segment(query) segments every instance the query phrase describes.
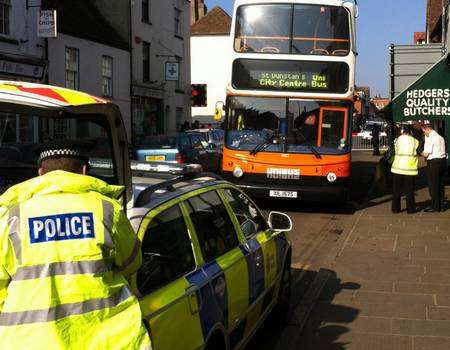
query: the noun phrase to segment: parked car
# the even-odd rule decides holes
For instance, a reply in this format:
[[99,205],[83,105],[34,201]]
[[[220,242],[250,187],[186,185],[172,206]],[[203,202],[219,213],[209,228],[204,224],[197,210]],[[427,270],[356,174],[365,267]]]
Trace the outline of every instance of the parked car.
[[[140,240],[143,259],[142,267],[131,278],[133,290],[140,295],[141,310],[150,330],[153,349],[163,350],[180,349],[242,349],[258,328],[269,315],[278,322],[285,318],[289,307],[290,287],[291,246],[288,235],[293,223],[286,214],[271,212],[267,221],[252,200],[236,186],[214,177],[186,172],[184,176],[179,174],[163,178],[158,174],[152,179],[150,174],[133,182],[141,189],[135,193],[136,200],[129,216]],[[192,166],[173,164],[184,171]],[[160,169],[168,169],[162,164]]]
[[198,133],[180,133],[173,135],[157,135],[144,137],[140,143],[136,152],[136,156],[137,160],[150,162],[159,161],[178,163],[197,163],[201,165],[205,171],[218,172],[220,169],[220,157],[217,153],[212,151],[202,135]]
[[209,129],[203,128],[205,129],[193,129],[186,132],[189,133],[199,133],[203,135],[206,141],[216,149],[222,152],[222,147],[224,143],[224,130],[220,129]]

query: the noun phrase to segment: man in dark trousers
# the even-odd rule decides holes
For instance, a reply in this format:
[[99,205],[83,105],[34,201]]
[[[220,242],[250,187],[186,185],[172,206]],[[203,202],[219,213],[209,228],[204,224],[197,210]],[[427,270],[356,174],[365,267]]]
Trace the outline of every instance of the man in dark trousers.
[[444,207],[443,201],[445,197],[444,178],[447,166],[446,157],[446,147],[444,138],[437,133],[430,124],[424,124],[422,128],[425,135],[425,144],[422,154],[427,160],[427,176],[429,191],[431,199],[431,206],[425,209],[426,212],[438,212],[443,211]]
[[411,129],[409,125],[403,125],[401,129],[401,134],[394,142],[395,154],[391,169],[393,180],[393,187],[392,210],[393,213],[399,213],[401,208],[401,197],[403,189],[406,197],[407,207],[407,213],[412,214],[416,212],[414,195],[415,189],[415,178],[418,174],[418,170],[419,144],[418,140],[413,137]]
[[372,131],[371,133],[372,137],[373,155],[379,156],[380,154],[380,148],[379,150],[380,142],[380,127],[378,124],[374,124],[372,127]]

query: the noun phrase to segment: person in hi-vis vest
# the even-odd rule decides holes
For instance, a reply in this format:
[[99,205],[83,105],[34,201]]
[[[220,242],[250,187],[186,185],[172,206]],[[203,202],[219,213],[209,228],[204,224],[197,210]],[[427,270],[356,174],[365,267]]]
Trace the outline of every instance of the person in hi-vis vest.
[[143,323],[139,302],[129,289],[127,279],[141,266],[140,243],[117,199],[124,191],[123,186],[114,186],[86,174],[89,160],[83,154],[83,145],[73,142],[65,141],[46,145],[40,152],[39,176],[11,187],[0,198],[0,349],[66,350],[79,349],[122,349],[138,350],[151,349],[149,336]]
[[419,141],[412,136],[412,131],[410,125],[403,125],[401,129],[401,134],[394,142],[395,154],[391,169],[393,181],[393,187],[392,210],[393,213],[399,213],[401,209],[401,196],[403,191],[407,199],[406,200],[407,213],[411,214],[416,212],[415,203],[415,179],[418,174],[418,161],[420,152],[419,145]]

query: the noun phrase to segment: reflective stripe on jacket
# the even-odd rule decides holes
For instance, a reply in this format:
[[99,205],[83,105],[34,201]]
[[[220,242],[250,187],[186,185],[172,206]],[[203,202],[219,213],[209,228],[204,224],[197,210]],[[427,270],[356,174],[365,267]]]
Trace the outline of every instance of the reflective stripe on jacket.
[[391,172],[394,173],[404,175],[418,175],[418,158],[417,149],[419,146],[418,140],[411,136],[407,135],[400,135],[395,141],[395,153],[394,160],[392,165]]
[[119,204],[115,200],[124,189],[119,186],[112,186],[92,177],[60,171],[55,171],[11,187],[0,199],[0,349],[145,349],[150,347],[150,341],[142,319],[140,307],[137,298],[131,294],[125,277],[135,272],[141,264],[140,244]]

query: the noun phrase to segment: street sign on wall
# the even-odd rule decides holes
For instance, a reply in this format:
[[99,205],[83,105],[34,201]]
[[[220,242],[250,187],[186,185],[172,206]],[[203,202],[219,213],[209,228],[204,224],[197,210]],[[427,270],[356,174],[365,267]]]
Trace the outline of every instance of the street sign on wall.
[[166,62],[165,65],[165,77],[166,81],[178,81],[179,79],[179,62]]
[[4,74],[25,77],[42,80],[43,78],[45,70],[44,66],[12,61],[4,59],[0,59],[0,74]]
[[56,10],[40,10],[38,17],[38,37],[45,38],[55,38],[57,35],[57,25],[56,18],[57,14]]

